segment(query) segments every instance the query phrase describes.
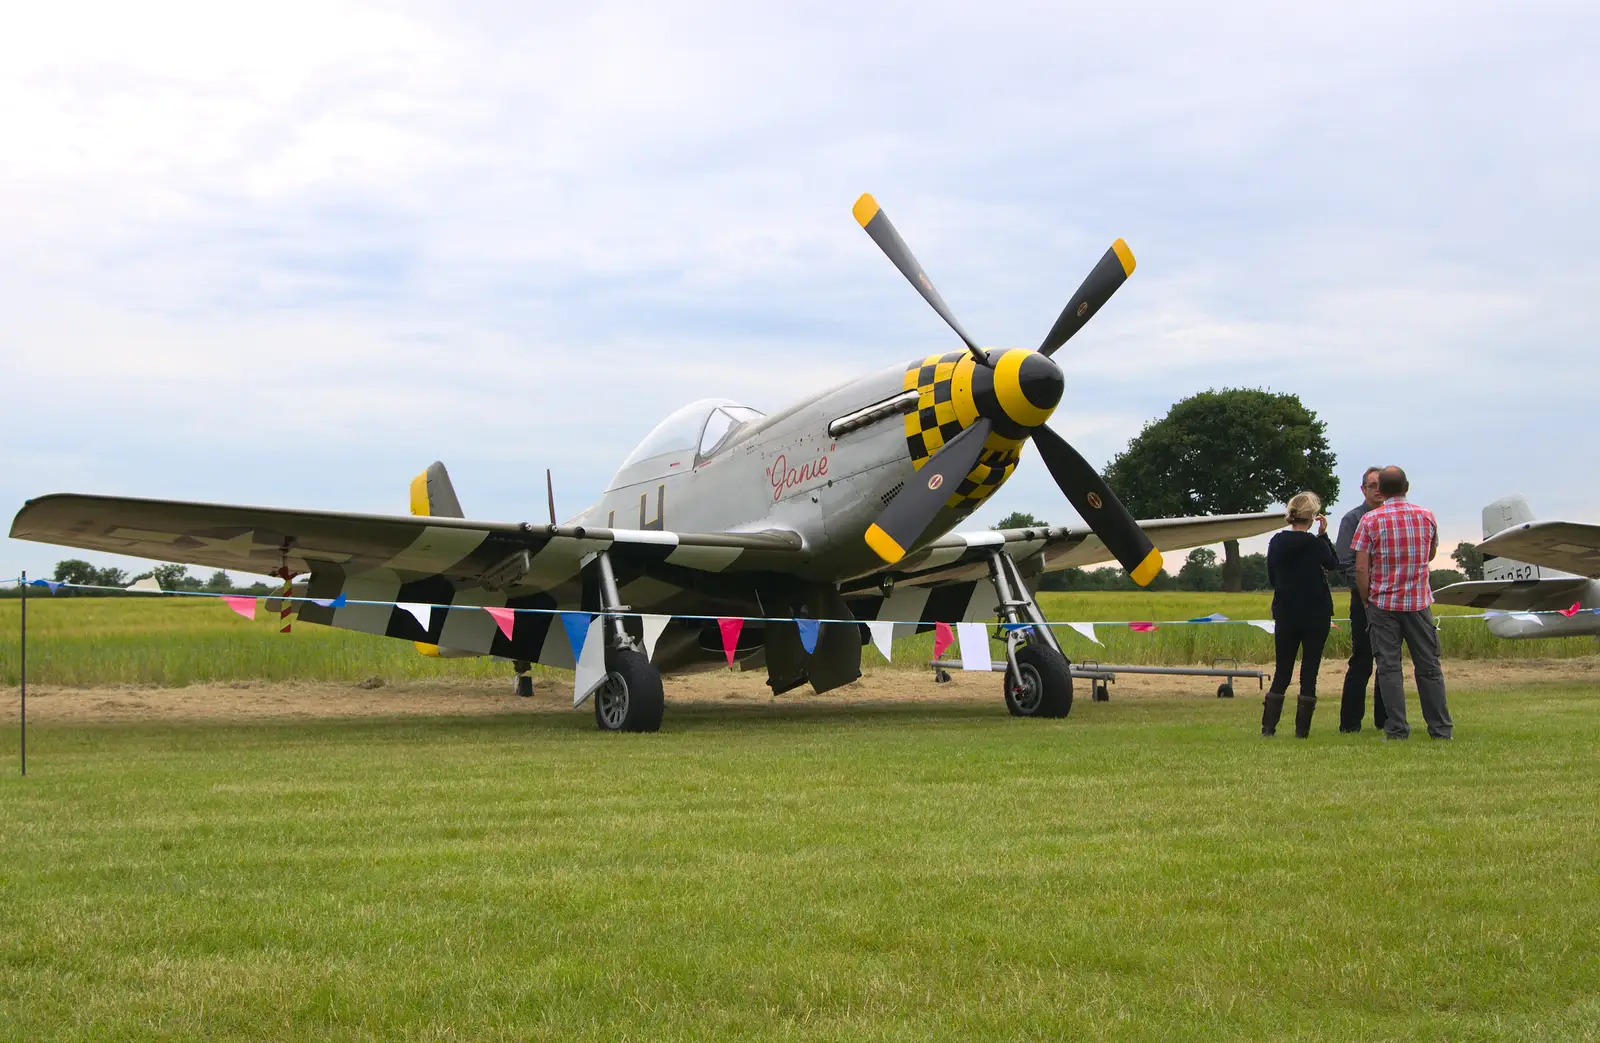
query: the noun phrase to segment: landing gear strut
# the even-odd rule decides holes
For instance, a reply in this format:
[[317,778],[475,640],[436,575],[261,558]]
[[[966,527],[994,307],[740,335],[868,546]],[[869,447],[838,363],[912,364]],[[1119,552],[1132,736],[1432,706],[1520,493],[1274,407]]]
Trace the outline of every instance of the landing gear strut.
[[999,603],[996,610],[1006,625],[1004,635],[1006,644],[1005,699],[1008,710],[1013,716],[1051,718],[1064,718],[1070,713],[1074,699],[1070,662],[1061,651],[1040,610],[1017,570],[1015,563],[1002,547],[989,556],[990,575]]
[[664,694],[660,672],[652,665],[639,643],[626,629],[624,615],[630,606],[622,604],[608,552],[600,550],[595,559],[601,605],[606,614],[606,678],[593,695],[595,721],[602,731],[654,732],[659,730],[664,712]]
[[513,662],[513,666],[516,673],[514,684],[514,692],[516,696],[524,698],[531,698],[534,693],[533,680],[530,673],[531,665],[529,661],[518,660]]

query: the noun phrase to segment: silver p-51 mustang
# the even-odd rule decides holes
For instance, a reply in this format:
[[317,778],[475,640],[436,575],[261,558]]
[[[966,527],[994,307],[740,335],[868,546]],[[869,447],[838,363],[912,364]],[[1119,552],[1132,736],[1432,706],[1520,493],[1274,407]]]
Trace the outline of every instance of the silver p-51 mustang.
[[[853,209],[863,228],[960,338],[964,348],[885,368],[767,415],[724,399],[696,402],[667,417],[624,461],[599,502],[564,524],[548,523],[467,521],[442,463],[430,466],[411,483],[411,517],[64,494],[28,500],[13,522],[12,537],[281,577],[304,575],[303,596],[334,604],[300,603],[299,620],[414,641],[428,654],[500,656],[517,664],[519,692],[531,693],[528,665],[575,666],[565,630],[552,612],[517,612],[509,637],[482,606],[603,613],[604,668],[593,689],[597,725],[607,730],[656,731],[664,714],[661,674],[723,657],[714,616],[748,617],[735,651],[745,667],[765,665],[774,694],[808,683],[820,693],[858,679],[866,620],[896,620],[905,633],[957,621],[1045,622],[1031,592],[1047,571],[1115,559],[1143,586],[1161,570],[1161,552],[1263,533],[1282,524],[1279,513],[1135,522],[1095,470],[1046,423],[1063,396],[1064,378],[1051,356],[1090,319],[1134,270],[1134,256],[1119,239],[1096,265],[1037,349],[981,349],[955,319],[875,200],[864,194]],[[1007,481],[1029,441],[1087,526],[957,532],[955,527]],[[1004,698],[1013,715],[1061,718],[1073,704],[1070,666],[1048,626],[1008,628]],[[675,617],[646,654],[639,612]],[[810,651],[794,618],[825,619]],[[420,617],[400,604],[438,606]]]

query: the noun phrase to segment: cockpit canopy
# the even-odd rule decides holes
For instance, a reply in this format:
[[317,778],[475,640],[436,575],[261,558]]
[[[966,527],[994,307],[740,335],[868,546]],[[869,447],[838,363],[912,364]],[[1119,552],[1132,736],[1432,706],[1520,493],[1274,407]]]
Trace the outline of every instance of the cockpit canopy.
[[695,461],[713,455],[740,426],[761,418],[766,414],[728,399],[703,399],[684,406],[666,417],[636,447],[620,467],[609,487],[614,488],[692,467]]

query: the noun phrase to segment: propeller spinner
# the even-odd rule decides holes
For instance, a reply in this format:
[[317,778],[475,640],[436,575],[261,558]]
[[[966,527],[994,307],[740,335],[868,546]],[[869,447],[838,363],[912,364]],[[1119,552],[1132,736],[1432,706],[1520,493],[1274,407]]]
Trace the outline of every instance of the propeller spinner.
[[1162,557],[1106,483],[1074,448],[1045,424],[1064,393],[1064,376],[1050,357],[1088,321],[1132,273],[1136,262],[1125,242],[1119,238],[1096,265],[1064,309],[1036,352],[1019,349],[983,351],[959,324],[873,196],[864,193],[852,209],[857,220],[912,285],[966,344],[970,357],[957,364],[951,400],[964,429],[925,461],[916,480],[886,506],[864,536],[868,545],[888,565],[899,561],[977,462],[991,433],[1012,439],[1032,438],[1058,487],[1137,584],[1146,586],[1161,569]]

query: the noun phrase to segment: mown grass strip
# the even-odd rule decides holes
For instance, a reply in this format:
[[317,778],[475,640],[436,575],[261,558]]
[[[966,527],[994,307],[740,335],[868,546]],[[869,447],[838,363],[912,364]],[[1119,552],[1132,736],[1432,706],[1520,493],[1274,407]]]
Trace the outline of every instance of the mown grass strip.
[[1082,703],[1065,722],[1013,721],[995,706],[675,708],[670,731],[651,736],[599,735],[579,715],[258,726],[40,727],[28,780],[0,780],[0,1021],[8,1038],[361,1039],[929,1039],[1577,1039],[1600,1035],[1599,719],[1593,690],[1555,687],[1452,694],[1458,741],[1393,743],[1335,734],[1325,713],[1311,741],[1255,739],[1256,700]]

